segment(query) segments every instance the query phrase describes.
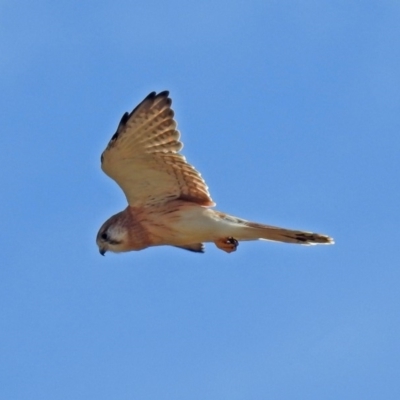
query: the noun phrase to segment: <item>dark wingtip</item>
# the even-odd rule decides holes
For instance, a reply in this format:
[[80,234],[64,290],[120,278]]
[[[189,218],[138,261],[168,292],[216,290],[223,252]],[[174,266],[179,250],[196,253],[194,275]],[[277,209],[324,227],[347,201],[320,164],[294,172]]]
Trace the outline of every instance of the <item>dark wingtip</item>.
[[[154,91],[148,94],[130,113],[126,112],[123,114],[119,123],[116,131],[112,137],[111,138],[109,144],[112,142],[116,141],[118,138],[119,134],[128,121],[131,115],[133,115],[138,108],[145,102],[149,100],[153,101],[154,99],[159,98],[163,98],[167,99],[169,105],[171,105],[172,101],[168,96],[169,96],[169,90],[165,90],[158,93],[158,94]],[[101,162],[103,162],[103,158],[102,156]],[[171,116],[172,118],[173,116],[173,112]]]
[[198,253],[204,253],[205,251],[205,247],[203,243],[199,243],[195,244],[180,246],[173,246],[179,248],[193,252]]
[[145,102],[149,100],[153,100],[158,97],[163,97],[168,98],[169,92],[170,91],[163,91],[157,94],[155,91],[153,91],[146,96],[130,113],[125,113],[122,118],[119,126],[121,126],[122,120],[125,125],[126,122],[133,113]]
[[125,112],[121,118],[119,125],[119,126],[124,125],[125,125],[129,118],[129,113],[127,112]]
[[149,99],[154,99],[156,96],[156,92],[154,91],[150,93],[145,97],[146,98],[142,101]]
[[169,91],[167,90],[163,90],[165,91],[160,91],[162,92],[158,93],[157,97],[168,97],[169,95]]
[[165,90],[158,93],[158,94],[154,91],[150,93],[146,96],[144,100],[153,99],[155,99],[157,97],[168,97],[169,95],[169,91],[167,90]]

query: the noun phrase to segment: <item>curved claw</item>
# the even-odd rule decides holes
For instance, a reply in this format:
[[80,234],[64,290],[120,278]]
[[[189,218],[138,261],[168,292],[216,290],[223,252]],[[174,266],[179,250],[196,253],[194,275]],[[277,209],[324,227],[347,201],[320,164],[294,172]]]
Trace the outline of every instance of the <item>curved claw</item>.
[[219,240],[214,242],[217,247],[222,250],[228,253],[230,253],[236,251],[239,244],[239,243],[235,238],[231,237],[226,237],[228,238],[219,239]]

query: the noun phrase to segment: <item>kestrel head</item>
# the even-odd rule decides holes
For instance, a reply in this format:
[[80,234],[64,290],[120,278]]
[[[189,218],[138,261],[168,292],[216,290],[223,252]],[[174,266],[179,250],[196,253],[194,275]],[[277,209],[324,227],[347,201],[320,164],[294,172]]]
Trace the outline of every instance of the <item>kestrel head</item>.
[[118,252],[122,252],[127,250],[128,244],[128,228],[123,222],[122,212],[113,216],[106,221],[102,226],[99,231],[97,235],[96,241],[101,255],[105,255],[106,251]]

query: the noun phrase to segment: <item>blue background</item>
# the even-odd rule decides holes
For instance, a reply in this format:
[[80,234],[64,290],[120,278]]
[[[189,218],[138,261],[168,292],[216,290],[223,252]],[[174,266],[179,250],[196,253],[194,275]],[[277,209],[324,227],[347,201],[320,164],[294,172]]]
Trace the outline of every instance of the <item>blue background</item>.
[[[0,1],[0,130],[1,134],[0,219],[0,399],[27,399],[400,399],[399,213],[400,45],[400,4],[395,1],[314,1],[220,0],[196,2],[184,1],[5,1]],[[100,156],[124,112],[130,110],[151,91],[170,90],[187,160],[202,173],[220,210],[254,221],[330,234],[337,241],[334,246],[307,247],[263,242],[241,243],[237,253],[227,255],[209,244],[203,256],[168,247],[100,257],[94,238],[104,220],[127,206],[121,189],[100,170]]]

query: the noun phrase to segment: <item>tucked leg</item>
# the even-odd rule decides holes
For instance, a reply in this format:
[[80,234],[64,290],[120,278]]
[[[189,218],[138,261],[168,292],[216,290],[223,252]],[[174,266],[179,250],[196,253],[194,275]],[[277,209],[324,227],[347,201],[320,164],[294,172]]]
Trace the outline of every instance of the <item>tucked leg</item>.
[[230,253],[236,251],[237,247],[239,244],[239,242],[235,239],[232,237],[228,237],[228,238],[219,239],[219,240],[214,242],[217,247],[222,250],[228,253]]

